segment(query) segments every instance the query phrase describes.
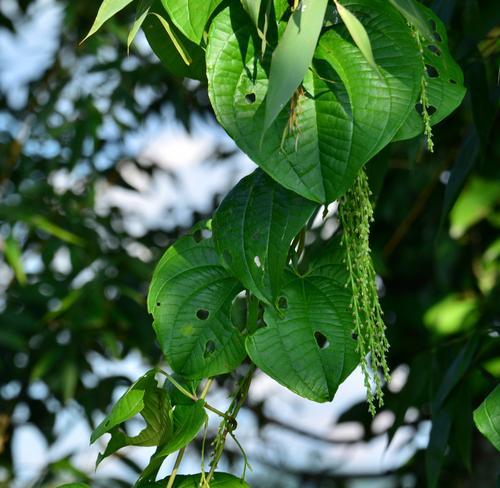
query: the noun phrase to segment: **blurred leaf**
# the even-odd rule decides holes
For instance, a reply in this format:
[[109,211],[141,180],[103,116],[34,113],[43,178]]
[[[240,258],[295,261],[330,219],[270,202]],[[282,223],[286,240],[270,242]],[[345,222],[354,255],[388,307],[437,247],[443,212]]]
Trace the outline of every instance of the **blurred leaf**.
[[3,250],[8,263],[9,263],[13,270],[17,280],[21,286],[26,284],[27,280],[26,275],[24,271],[20,246],[15,238],[10,235],[3,243]]
[[262,134],[264,134],[290,99],[303,80],[310,66],[322,26],[328,0],[302,0],[296,10],[292,13],[284,33],[272,55],[266,101],[264,124]]
[[[210,482],[210,488],[250,488],[250,486],[244,481],[238,478],[233,475],[221,472],[216,472]],[[201,474],[195,474],[191,475],[177,475],[173,484],[172,488],[199,488],[202,477],[201,479]],[[168,478],[151,484],[144,485],[140,488],[164,488],[168,482]]]
[[455,406],[453,414],[453,422],[450,442],[450,446],[457,452],[464,465],[470,473],[472,467],[471,464],[472,440],[473,427],[472,416],[472,409],[470,388],[468,384],[464,384],[456,391]]
[[29,218],[28,222],[39,229],[47,233],[56,237],[65,242],[77,245],[82,246],[86,243],[82,238],[54,224],[44,217],[40,215],[36,215]]
[[373,56],[372,48],[368,34],[362,24],[353,13],[343,6],[336,0],[334,1],[338,12],[355,43],[369,64],[378,72],[378,68]]
[[418,30],[419,34],[430,41],[434,39],[428,23],[422,13],[417,6],[415,0],[389,0],[390,2],[406,19],[415,28]]
[[490,215],[495,207],[500,205],[500,181],[483,179],[478,177],[474,177],[462,192],[458,198],[450,213],[450,235],[454,238],[459,238],[465,234],[468,229]]
[[495,447],[500,452],[500,385],[498,385],[486,398],[474,412],[474,421],[478,429]]
[[87,35],[85,37],[81,42],[83,42],[100,29],[103,24],[117,13],[124,8],[134,0],[103,0],[93,24]]

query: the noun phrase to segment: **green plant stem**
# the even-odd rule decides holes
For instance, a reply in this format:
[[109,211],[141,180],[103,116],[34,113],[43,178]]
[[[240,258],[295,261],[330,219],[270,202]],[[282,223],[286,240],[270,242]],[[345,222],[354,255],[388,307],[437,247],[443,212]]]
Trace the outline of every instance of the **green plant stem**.
[[185,447],[181,449],[180,450],[178,454],[171,474],[168,481],[166,488],[172,488],[173,484],[174,484],[177,473],[183,458],[185,451]]

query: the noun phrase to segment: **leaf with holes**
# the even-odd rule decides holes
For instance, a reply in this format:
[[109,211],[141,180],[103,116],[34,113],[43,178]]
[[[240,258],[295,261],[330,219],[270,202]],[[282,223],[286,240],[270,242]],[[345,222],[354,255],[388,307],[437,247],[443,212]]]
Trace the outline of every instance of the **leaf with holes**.
[[150,481],[154,481],[163,462],[168,455],[177,451],[188,445],[195,437],[207,420],[207,417],[204,406],[204,400],[199,400],[196,402],[191,401],[190,404],[183,404],[175,406],[172,414],[173,428],[172,434],[169,440],[163,445],[159,445],[157,450],[152,456],[148,465],[142,473],[139,482]]
[[216,249],[228,268],[243,284],[248,289],[263,301],[272,304],[279,291],[291,242],[311,216],[317,205],[284,188],[259,169],[250,175],[242,179],[223,201],[215,214],[212,224]]
[[222,0],[161,0],[163,5],[176,27],[189,39],[196,44],[200,44],[205,27],[211,15]]
[[[110,433],[111,437],[104,452],[98,455],[97,465],[105,458],[113,454],[124,446],[154,446],[164,443],[172,436],[172,422],[170,418],[171,404],[166,390],[158,387],[155,377],[156,370],[151,370],[134,383],[116,403],[108,415],[94,431],[91,436],[91,444],[106,433]],[[120,427],[125,421],[132,419],[137,414],[141,414],[147,426],[136,436],[129,436]]]
[[492,444],[500,452],[500,384],[492,391],[475,411],[473,415],[474,421],[478,429]]
[[294,110],[284,109],[261,139],[265,113],[265,98],[268,86],[269,55],[259,60],[260,42],[250,19],[238,3],[233,3],[213,20],[207,52],[207,70],[210,97],[218,120],[240,147],[276,181],[306,198],[319,202],[330,202],[345,192],[362,166],[391,141],[414,107],[419,93],[422,65],[415,40],[404,18],[384,0],[352,0],[344,3],[355,14],[361,18],[371,40],[373,54],[379,67],[379,74],[373,69],[353,42],[344,26],[338,25],[326,31],[320,38],[313,62],[313,69],[307,72],[303,83],[304,93],[295,99]]
[[201,80],[206,79],[205,66],[205,52],[201,47],[191,41],[183,35],[171,21],[159,0],[156,0],[142,25],[143,30],[148,41],[153,51],[168,71],[173,75]]
[[[433,26],[433,40],[422,40],[423,58],[422,62],[425,66],[425,80],[427,84],[427,99],[431,125],[437,124],[454,111],[461,103],[465,94],[464,77],[460,67],[453,58],[448,47],[448,39],[446,29],[440,18],[429,9],[419,4],[418,6],[423,16],[428,23]],[[420,113],[421,107],[417,104],[410,114],[405,123],[398,132],[394,140],[403,140],[415,137],[423,132],[424,124]]]
[[229,372],[239,365],[245,356],[242,334],[232,324],[230,316],[231,302],[241,289],[241,284],[222,267],[211,238],[205,239],[195,233],[180,239],[165,252],[154,273],[148,297],[148,308],[154,319],[154,327],[161,347],[169,364],[175,372],[192,379],[208,377]]
[[324,276],[310,276],[303,278],[289,274],[287,283],[281,292],[278,310],[270,307],[265,309],[264,320],[267,325],[246,339],[246,347],[249,355],[256,365],[277,381],[299,395],[318,402],[331,401],[341,382],[352,372],[359,362],[359,357],[356,351],[356,342],[351,335],[353,327],[352,316],[349,306],[351,299],[350,292],[341,284]]

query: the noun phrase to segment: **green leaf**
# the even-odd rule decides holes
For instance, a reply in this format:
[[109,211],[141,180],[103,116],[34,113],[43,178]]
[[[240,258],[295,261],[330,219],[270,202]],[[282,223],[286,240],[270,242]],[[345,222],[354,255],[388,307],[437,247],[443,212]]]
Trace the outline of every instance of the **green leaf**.
[[261,6],[262,1],[260,0],[241,0],[243,7],[248,14],[252,20],[255,26],[258,28],[259,14]]
[[335,0],[335,4],[340,17],[344,23],[354,41],[369,64],[376,70],[378,69],[374,59],[369,36],[364,27],[354,14]]
[[389,0],[392,5],[398,10],[413,27],[419,31],[419,34],[428,40],[433,41],[433,35],[428,23],[421,10],[417,6],[415,0]]
[[264,124],[265,98],[268,87],[269,56],[260,59],[260,41],[248,16],[239,4],[233,3],[213,20],[207,54],[207,69],[210,99],[219,121],[243,151],[274,179],[287,188],[311,200],[323,203],[336,199],[349,188],[361,167],[392,140],[397,131],[413,110],[420,88],[420,74],[423,69],[415,39],[402,16],[383,0],[359,0],[345,3],[358,16],[363,15],[363,22],[371,40],[373,52],[378,64],[380,74],[374,71],[340,24],[321,35],[313,63],[313,70],[306,73],[303,85],[305,92],[298,100],[295,112],[296,131],[287,130],[290,118],[289,110],[283,110],[268,130],[260,144]]
[[54,236],[67,243],[82,246],[85,244],[85,241],[80,237],[58,226],[51,222],[46,218],[40,215],[35,215],[27,220],[31,225],[49,234]]
[[159,0],[155,0],[153,5],[143,24],[143,29],[149,44],[156,55],[168,71],[175,76],[186,77],[201,80],[205,79],[205,52],[201,47],[191,41],[183,35],[171,21]]
[[500,451],[500,385],[498,385],[486,398],[474,412],[473,417],[478,430],[489,440],[498,451]]
[[210,17],[222,0],[162,0],[163,5],[173,22],[182,33],[190,40],[197,44],[201,42],[205,27]]
[[15,238],[10,235],[3,243],[3,250],[6,259],[9,264],[12,268],[16,277],[16,278],[20,285],[26,284],[27,280],[22,261],[22,257],[21,250],[19,244]]
[[[244,481],[230,474],[220,472],[216,472],[210,482],[210,488],[250,488],[250,486]],[[186,475],[177,475],[173,484],[172,488],[197,488],[200,486],[201,476],[201,472],[200,474]],[[164,488],[167,484],[168,478],[148,485],[141,486],[141,488]]]
[[[432,107],[430,119],[431,125],[437,124],[455,110],[461,103],[465,94],[464,77],[461,68],[454,60],[448,48],[448,39],[446,29],[440,18],[429,9],[419,4],[418,7],[426,20],[436,26],[436,30],[431,41],[426,41],[422,39],[423,59],[422,63],[426,65],[425,79],[427,84],[427,95],[428,105]],[[415,137],[423,132],[424,124],[418,108],[416,105],[410,115],[393,140],[403,140]]]
[[59,485],[58,488],[90,488],[90,486],[86,484],[82,483],[66,483],[68,484]]
[[301,396],[319,402],[331,401],[341,382],[352,372],[359,362],[359,357],[356,351],[356,342],[351,335],[353,327],[352,317],[349,307],[351,296],[344,284],[325,276],[308,275],[305,279],[290,274],[289,278],[280,295],[278,310],[267,306],[264,316],[266,326],[247,338],[246,345],[249,356],[259,368],[287,388]]
[[171,437],[165,444],[158,446],[157,450],[153,455],[148,465],[144,470],[140,477],[139,482],[146,480],[154,480],[163,462],[168,455],[188,445],[196,436],[206,421],[207,417],[204,406],[204,400],[200,400],[187,404],[176,405],[172,415],[173,423],[173,431]]
[[127,39],[127,49],[129,49],[138,32],[147,16],[153,3],[153,0],[140,0],[138,4],[135,19]]
[[[158,387],[155,377],[156,370],[151,370],[134,383],[116,403],[109,414],[94,431],[91,436],[91,444],[105,433],[111,433],[111,438],[104,452],[98,456],[97,464],[121,448],[127,446],[157,446],[172,437],[172,421],[170,417],[171,406],[166,389]],[[132,437],[119,428],[122,423],[132,418],[137,414],[141,415],[146,423],[146,427],[138,434]]]
[[235,277],[241,281],[243,285],[263,301],[272,304],[279,291],[291,242],[312,215],[316,205],[276,183],[261,170],[257,170],[241,180],[222,202],[214,216],[212,224],[216,249],[227,267]]
[[288,22],[286,29],[273,54],[270,69],[269,82],[267,94],[263,133],[264,134],[285,106],[303,80],[312,60],[321,30],[328,0],[302,0],[297,8],[292,14]]
[[88,33],[85,37],[81,42],[83,42],[100,29],[103,24],[117,13],[124,8],[134,0],[103,0],[103,1],[99,9],[95,20],[91,28]]
[[231,303],[241,289],[241,285],[223,268],[214,247],[212,239],[198,239],[196,233],[180,239],[169,248],[159,263],[154,273],[148,297],[148,308],[154,319],[154,327],[161,347],[172,369],[187,378],[201,378],[229,372],[239,365],[245,356],[243,338],[238,330],[233,326],[230,316]]

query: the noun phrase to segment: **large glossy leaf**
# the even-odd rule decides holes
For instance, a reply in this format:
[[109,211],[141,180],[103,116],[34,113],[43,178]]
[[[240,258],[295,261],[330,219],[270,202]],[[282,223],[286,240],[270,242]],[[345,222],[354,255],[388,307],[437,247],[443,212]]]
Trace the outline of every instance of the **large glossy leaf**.
[[[228,473],[216,472],[210,482],[210,488],[250,488],[250,486],[244,481]],[[172,488],[199,488],[201,479],[201,474],[194,474],[192,475],[178,475],[175,479]],[[142,486],[141,488],[164,488],[167,484],[168,478],[157,482]]]
[[215,214],[212,226],[217,250],[228,268],[246,287],[260,299],[272,304],[279,291],[291,242],[313,213],[315,204],[284,188],[259,169],[241,180],[238,184],[226,197]]
[[486,398],[474,412],[474,421],[479,431],[494,445],[496,449],[500,451],[500,385],[498,385]]
[[187,77],[200,80],[205,79],[205,54],[202,48],[185,37],[177,28],[168,16],[160,1],[156,0],[142,25],[145,34],[149,44],[156,55],[169,72],[176,76]]
[[83,42],[92,35],[100,29],[103,24],[117,13],[124,8],[134,0],[103,0],[98,11],[96,18],[88,33],[82,41]]
[[202,38],[205,27],[212,13],[222,0],[161,0],[163,5],[174,23],[181,32],[189,39],[198,45]]
[[379,67],[380,74],[370,66],[343,26],[337,26],[323,34],[320,39],[313,64],[314,69],[306,74],[303,84],[305,92],[297,101],[292,130],[286,131],[290,121],[290,111],[284,108],[261,142],[265,108],[264,100],[268,86],[269,56],[261,61],[258,57],[260,43],[249,18],[238,3],[231,4],[214,19],[207,51],[207,71],[211,101],[219,121],[242,149],[258,164],[279,183],[309,199],[319,202],[332,201],[345,192],[352,182],[360,168],[389,142],[414,108],[420,85],[419,77],[422,69],[415,40],[404,18],[383,0],[355,0],[344,3],[352,12],[360,16],[371,40],[374,57]]
[[277,310],[271,307],[266,308],[264,319],[266,326],[247,338],[246,345],[248,353],[257,366],[277,381],[299,395],[318,402],[325,402],[332,399],[339,385],[353,370],[359,362],[359,357],[355,350],[356,342],[352,337],[352,315],[349,307],[351,295],[344,285],[325,276],[309,276],[305,278],[297,277],[290,274],[288,283],[284,286],[279,300],[280,308]]
[[322,26],[328,0],[302,0],[296,10],[292,12],[284,33],[272,55],[264,123],[264,132],[268,129],[304,79],[306,73],[310,66]]
[[148,298],[148,308],[154,319],[154,327],[161,347],[172,369],[187,378],[200,378],[213,376],[231,371],[243,360],[245,353],[242,335],[231,323],[230,310],[232,301],[241,289],[241,285],[221,265],[211,238],[199,240],[196,234],[191,234],[180,239],[168,249],[158,265],[153,276]]
[[[443,23],[430,9],[418,4],[420,10],[426,22],[436,26],[432,40],[422,40],[423,56],[423,62],[426,66],[425,77],[427,84],[427,97],[429,106],[433,108],[429,109],[431,125],[436,124],[441,121],[456,109],[460,104],[465,94],[464,79],[461,68],[454,60],[448,48],[448,39],[446,29]],[[405,123],[401,128],[394,140],[402,140],[414,137],[423,132],[423,122],[417,104]]]
[[418,8],[416,0],[389,0],[392,5],[405,17],[407,21],[415,27],[419,32],[419,34],[428,40],[432,41],[433,35],[429,25],[421,10]]
[[[170,416],[171,407],[168,395],[166,390],[158,387],[155,377],[156,371],[151,370],[133,384],[115,404],[109,414],[93,432],[91,438],[92,443],[106,433],[111,433],[111,438],[104,452],[98,456],[97,464],[121,448],[127,446],[153,446],[164,443],[170,438],[172,431],[172,422]],[[142,415],[147,426],[136,436],[129,436],[120,428],[121,424],[138,414]]]
[[196,436],[207,419],[207,417],[204,406],[204,400],[200,400],[187,404],[176,405],[172,415],[173,425],[173,431],[171,436],[164,445],[159,445],[157,450],[151,458],[150,462],[141,475],[139,482],[147,480],[154,480],[163,462],[168,455],[177,451],[188,445]]

